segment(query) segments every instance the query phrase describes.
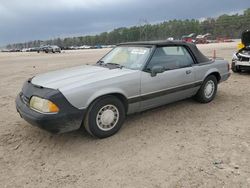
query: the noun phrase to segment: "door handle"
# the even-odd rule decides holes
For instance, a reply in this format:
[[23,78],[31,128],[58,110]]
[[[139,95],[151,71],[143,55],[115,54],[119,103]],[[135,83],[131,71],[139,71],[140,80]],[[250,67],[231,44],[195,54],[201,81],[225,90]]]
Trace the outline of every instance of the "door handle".
[[187,74],[191,74],[193,72],[191,70],[187,70],[186,73]]

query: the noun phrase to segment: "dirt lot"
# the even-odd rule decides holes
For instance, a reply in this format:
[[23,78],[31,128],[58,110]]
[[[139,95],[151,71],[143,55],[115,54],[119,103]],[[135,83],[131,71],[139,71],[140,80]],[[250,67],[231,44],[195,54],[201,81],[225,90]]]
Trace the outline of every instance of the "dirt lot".
[[[20,118],[15,109],[15,98],[25,80],[33,75],[56,69],[94,62],[102,56],[108,49],[103,50],[91,50],[67,52],[60,54],[14,53],[0,53],[0,100],[0,177],[1,187],[103,187],[190,187],[250,187],[250,78],[250,74],[233,74],[228,81],[219,85],[218,95],[214,101],[209,104],[199,104],[191,99],[172,104],[138,114],[129,116],[120,132],[114,136],[103,140],[94,139],[81,130],[61,135],[53,135],[30,125]],[[236,42],[226,44],[218,44],[202,45],[198,47],[207,55],[212,56],[213,49],[217,49],[217,55],[230,60],[234,50],[235,52]]]

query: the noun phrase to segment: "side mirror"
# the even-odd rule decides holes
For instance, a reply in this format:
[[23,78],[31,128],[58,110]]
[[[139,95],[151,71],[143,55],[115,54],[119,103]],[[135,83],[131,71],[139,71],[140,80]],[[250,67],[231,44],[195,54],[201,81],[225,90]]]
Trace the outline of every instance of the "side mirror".
[[163,73],[165,70],[166,69],[162,66],[156,65],[157,66],[153,66],[151,69],[151,76],[154,77],[159,73]]

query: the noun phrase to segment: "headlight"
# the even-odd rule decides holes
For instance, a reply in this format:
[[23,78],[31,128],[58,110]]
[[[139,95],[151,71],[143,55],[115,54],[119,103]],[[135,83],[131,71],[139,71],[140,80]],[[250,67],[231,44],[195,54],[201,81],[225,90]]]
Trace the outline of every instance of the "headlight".
[[30,107],[35,110],[43,113],[54,113],[59,112],[59,108],[52,102],[46,99],[43,99],[39,97],[35,96],[33,96],[30,101]]
[[235,54],[234,53],[232,60],[234,61],[239,60],[238,56]]

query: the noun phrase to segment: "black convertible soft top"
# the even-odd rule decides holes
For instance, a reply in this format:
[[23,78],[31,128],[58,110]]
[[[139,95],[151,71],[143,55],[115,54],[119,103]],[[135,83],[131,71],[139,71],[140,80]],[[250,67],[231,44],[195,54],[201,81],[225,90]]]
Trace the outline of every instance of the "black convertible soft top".
[[173,46],[177,45],[180,46],[184,46],[191,50],[193,55],[196,60],[197,63],[202,63],[210,61],[206,56],[202,54],[195,44],[191,43],[189,43],[181,41],[170,41],[166,40],[168,41],[151,41],[133,42],[128,42],[119,44],[118,46],[127,46],[125,45],[134,46]]

